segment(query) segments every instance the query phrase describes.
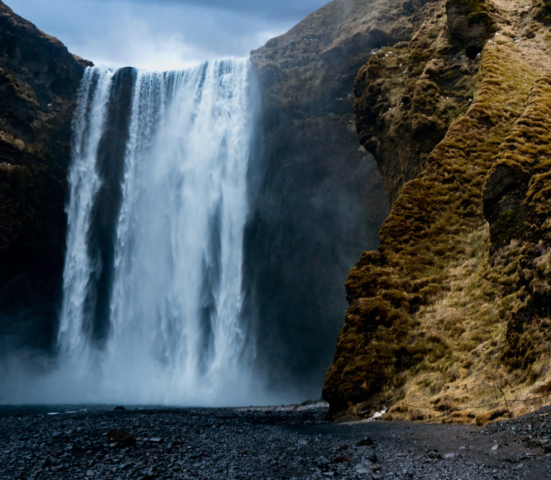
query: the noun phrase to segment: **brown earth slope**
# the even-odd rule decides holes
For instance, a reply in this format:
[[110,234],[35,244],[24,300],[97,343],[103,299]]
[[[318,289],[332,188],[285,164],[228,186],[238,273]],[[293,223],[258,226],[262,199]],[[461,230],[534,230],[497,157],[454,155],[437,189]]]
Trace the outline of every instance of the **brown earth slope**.
[[0,337],[5,344],[0,346],[0,352],[7,353],[7,346],[48,347],[53,333],[60,290],[65,244],[66,220],[64,206],[67,187],[67,169],[70,161],[71,119],[79,84],[85,67],[88,63],[71,55],[59,41],[41,32],[33,25],[15,14],[0,1],[0,141]]
[[549,189],[551,99],[549,11],[545,2],[447,0],[415,7],[420,19],[409,42],[377,51],[359,73],[356,85],[356,118],[360,140],[377,160],[390,196],[395,202],[381,232],[381,246],[377,252],[365,252],[346,282],[349,302],[345,324],[339,336],[334,362],[327,372],[324,394],[335,414],[346,409],[353,414],[367,415],[384,405],[390,408],[385,417],[484,423],[488,420],[532,410],[548,400],[551,391],[549,309],[551,288],[549,242]]

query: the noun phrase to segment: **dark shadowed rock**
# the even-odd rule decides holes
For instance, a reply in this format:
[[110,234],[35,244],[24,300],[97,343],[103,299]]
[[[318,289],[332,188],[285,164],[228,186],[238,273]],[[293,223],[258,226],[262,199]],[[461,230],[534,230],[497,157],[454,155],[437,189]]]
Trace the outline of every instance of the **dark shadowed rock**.
[[524,225],[526,218],[526,206],[524,202],[528,191],[531,174],[520,165],[513,162],[497,164],[493,169],[486,182],[483,195],[484,209],[484,214],[490,225],[490,232],[492,243],[498,248],[504,246],[514,239],[520,239],[524,232]]
[[373,440],[370,438],[372,437],[365,437],[365,438],[358,442],[357,445],[358,446],[366,446],[368,447],[373,445]]
[[113,429],[108,432],[107,438],[109,442],[118,444],[122,446],[128,447],[132,446],[136,444],[136,440],[134,436],[122,430]]
[[85,67],[92,64],[70,54],[61,42],[37,29],[34,25],[13,13],[4,3],[0,2],[0,258],[0,338],[7,342],[0,346],[0,356],[19,346],[48,349],[51,345],[60,297],[65,244],[66,218],[64,209],[67,191],[67,173],[70,160],[71,142],[71,121],[79,85]]
[[326,365],[331,361],[333,345],[341,322],[339,318],[345,305],[345,296],[342,285],[351,265],[362,250],[378,246],[378,231],[388,211],[388,204],[379,173],[371,156],[359,145],[354,123],[354,100],[352,92],[357,71],[371,54],[371,49],[393,40],[396,31],[378,20],[380,12],[371,0],[335,0],[311,15],[284,35],[273,39],[250,55],[258,76],[262,113],[262,147],[251,173],[251,210],[245,237],[245,271],[246,309],[248,316],[258,320],[258,365],[269,386],[275,390],[299,389],[306,396],[318,395]]
[[468,57],[474,59],[482,50],[487,40],[496,30],[496,26],[490,13],[490,4],[485,0],[448,0],[446,4],[446,10],[450,34],[462,44]]

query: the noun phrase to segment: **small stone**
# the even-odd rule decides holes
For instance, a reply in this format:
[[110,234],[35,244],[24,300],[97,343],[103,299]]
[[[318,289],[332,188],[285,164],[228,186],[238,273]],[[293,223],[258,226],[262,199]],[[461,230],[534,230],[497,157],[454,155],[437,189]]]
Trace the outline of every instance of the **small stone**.
[[367,466],[360,464],[355,467],[355,471],[358,473],[363,474],[367,474],[371,473],[371,471]]
[[531,439],[525,442],[527,448],[540,448],[541,446],[541,442],[538,440],[535,439]]
[[124,411],[126,410],[125,407],[121,406],[116,406],[114,409],[114,411]]
[[108,432],[107,437],[110,444],[114,443],[119,444],[126,447],[134,446],[136,444],[136,440],[134,436],[128,433],[121,430],[112,429]]
[[443,457],[445,459],[452,459],[457,455],[454,453],[446,453],[448,454],[444,454]]
[[365,438],[358,442],[357,445],[358,446],[366,446],[368,447],[373,445],[373,441],[372,441],[371,437],[365,437]]
[[348,463],[349,462],[349,458],[347,456],[343,455],[340,455],[332,458],[331,463],[336,464],[344,463]]
[[94,477],[95,476],[93,471],[92,470],[88,470],[86,473],[86,476],[90,478]]

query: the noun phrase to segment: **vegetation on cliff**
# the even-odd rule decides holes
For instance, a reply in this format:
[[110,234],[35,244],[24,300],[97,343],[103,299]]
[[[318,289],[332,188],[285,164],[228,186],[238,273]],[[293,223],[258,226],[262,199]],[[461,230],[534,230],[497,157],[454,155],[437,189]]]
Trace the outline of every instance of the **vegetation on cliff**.
[[[379,252],[366,252],[346,281],[349,304],[344,327],[339,336],[334,363],[327,372],[324,394],[334,412],[369,413],[384,404],[391,407],[385,417],[483,423],[501,416],[515,415],[540,406],[551,392],[548,322],[549,269],[548,126],[550,119],[549,34],[541,22],[541,5],[522,2],[469,2],[450,0],[418,6],[415,32],[409,43],[377,52],[359,74],[356,89],[357,126],[362,143],[373,152],[381,168],[390,197],[396,200],[382,230]],[[472,55],[478,41],[481,54]],[[427,128],[416,129],[417,122],[423,122]]]

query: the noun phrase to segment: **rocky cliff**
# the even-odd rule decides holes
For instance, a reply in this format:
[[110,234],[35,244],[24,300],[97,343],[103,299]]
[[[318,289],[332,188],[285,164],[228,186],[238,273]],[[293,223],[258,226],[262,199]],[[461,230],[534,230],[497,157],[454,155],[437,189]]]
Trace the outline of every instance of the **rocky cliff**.
[[[267,381],[274,390],[295,387],[305,395],[317,395],[346,304],[343,284],[351,265],[364,248],[377,248],[378,233],[389,207],[381,176],[372,157],[359,143],[355,127],[353,87],[358,70],[370,58],[371,50],[403,36],[400,17],[392,17],[397,25],[391,33],[376,27],[387,20],[387,10],[371,12],[369,0],[338,1],[328,4],[282,37],[276,38],[251,55],[258,78],[262,116],[255,162],[249,176],[251,212],[246,231],[245,285],[247,318],[258,319],[253,327],[256,334],[259,372],[268,372]],[[44,34],[0,2],[0,35],[2,41],[0,107],[3,119],[0,131],[0,334],[4,352],[22,347],[52,351],[61,290],[66,228],[67,173],[71,146],[71,121],[76,95],[86,62],[72,56],[60,42]],[[127,73],[121,72],[118,98],[108,116],[109,134],[99,151],[99,173],[105,183],[97,198],[102,207],[94,210],[90,257],[102,264],[110,264],[113,253],[113,222],[120,204],[120,158],[127,128],[120,120],[129,107]],[[109,298],[109,269],[103,269],[100,277],[91,282],[87,302],[98,305],[88,319],[95,340],[101,344],[109,327],[103,321]]]
[[373,54],[356,79],[356,120],[361,143],[375,156],[394,206],[382,229],[379,251],[365,252],[346,282],[349,304],[333,364],[327,373],[323,396],[331,403],[333,415],[345,410],[354,415],[367,415],[384,405],[391,407],[385,417],[483,423],[496,418],[520,414],[547,402],[551,390],[549,336],[549,183],[550,61],[549,7],[544,1],[450,0],[444,1],[403,3],[403,14],[411,25],[411,37],[397,45],[388,44]]
[[[368,415],[386,405],[385,418],[483,423],[533,410],[551,397],[550,345],[551,259],[551,202],[549,130],[551,119],[551,7],[542,0],[334,0],[291,30],[252,53],[262,107],[255,166],[249,173],[251,210],[245,234],[245,318],[253,318],[259,369],[271,389],[314,394],[332,353],[328,347],[338,334],[335,356],[326,376],[323,394],[331,406],[331,414]],[[71,119],[80,79],[87,62],[73,56],[56,40],[41,32],[0,3],[0,112],[0,352],[21,347],[51,349],[60,297],[66,226],[64,210],[71,141]],[[115,214],[120,201],[118,164],[104,162],[101,173],[112,187],[101,192]],[[113,218],[95,215],[99,230],[97,258],[111,257]],[[123,123],[105,147],[120,157]],[[92,294],[107,298],[99,284]],[[95,334],[99,343],[106,334],[100,329]],[[348,295],[344,327],[341,319]],[[348,270],[366,248],[355,268]],[[100,307],[93,315],[103,317]]]
[[371,10],[371,2],[366,0],[335,0],[311,15],[283,36],[273,39],[251,55],[253,65],[257,72],[262,106],[262,147],[258,168],[251,173],[251,184],[255,186],[251,194],[252,209],[247,228],[245,244],[245,275],[248,316],[256,319],[258,363],[260,371],[268,372],[266,380],[272,389],[288,391],[294,388],[309,396],[318,395],[324,372],[331,360],[333,344],[342,322],[342,312],[346,305],[343,284],[351,265],[364,248],[377,248],[379,229],[388,212],[388,201],[374,159],[359,144],[355,127],[353,87],[358,70],[370,57],[372,50],[403,34],[397,17],[395,30],[386,32],[377,28],[382,17],[392,12]]
[[70,160],[71,120],[79,84],[85,67],[88,63],[70,54],[59,41],[39,31],[35,26],[13,13],[7,6],[0,2],[0,138],[0,340],[0,355],[7,353],[8,347],[49,348],[54,332],[60,293],[65,244],[66,218],[64,211],[67,188],[67,171]]

